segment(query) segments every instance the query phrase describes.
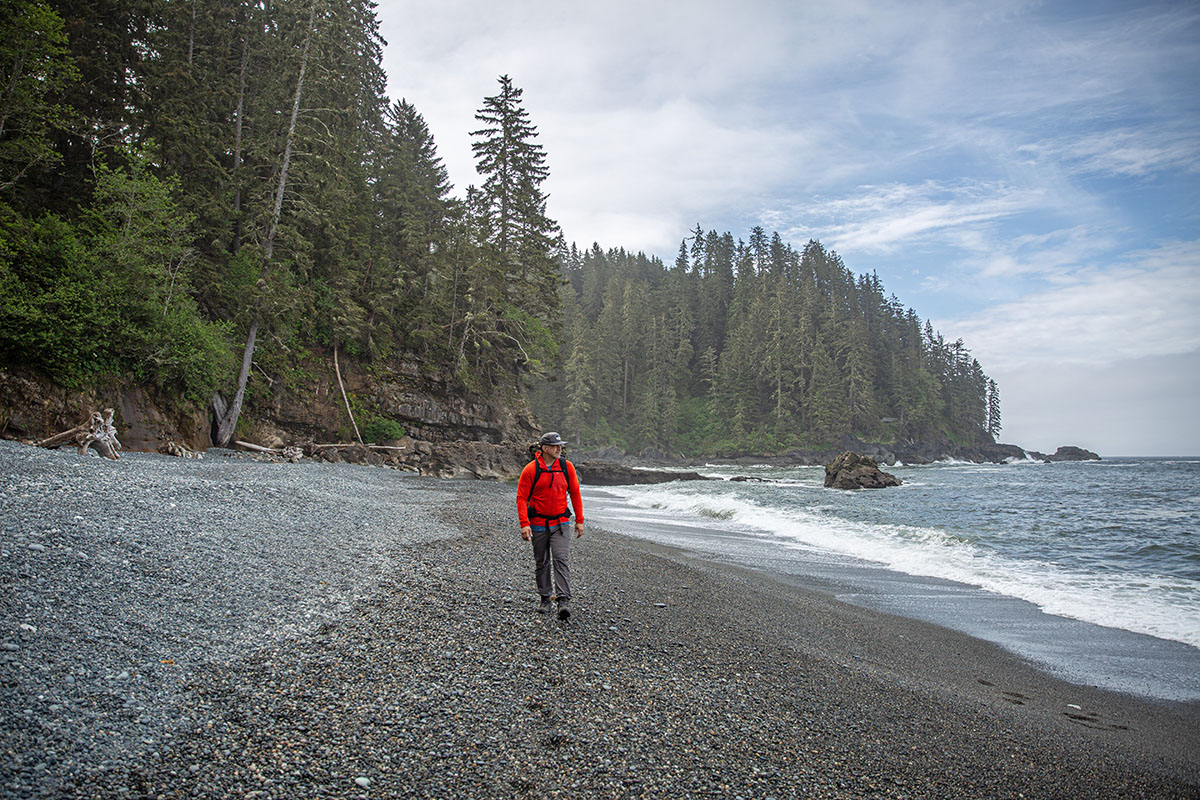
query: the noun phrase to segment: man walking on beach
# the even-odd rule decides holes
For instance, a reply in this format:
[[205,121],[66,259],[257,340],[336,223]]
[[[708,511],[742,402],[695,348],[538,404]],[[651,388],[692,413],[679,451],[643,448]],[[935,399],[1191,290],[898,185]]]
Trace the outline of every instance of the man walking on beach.
[[574,533],[577,538],[583,535],[584,520],[578,479],[574,466],[561,456],[564,442],[558,432],[547,432],[539,440],[540,451],[523,470],[518,482],[516,502],[522,538],[533,543],[536,585],[541,598],[539,613],[548,613],[551,609],[551,573],[553,564],[553,587],[556,592],[559,620],[570,618],[569,553],[570,539],[563,526],[572,518],[567,503],[568,494],[575,513]]

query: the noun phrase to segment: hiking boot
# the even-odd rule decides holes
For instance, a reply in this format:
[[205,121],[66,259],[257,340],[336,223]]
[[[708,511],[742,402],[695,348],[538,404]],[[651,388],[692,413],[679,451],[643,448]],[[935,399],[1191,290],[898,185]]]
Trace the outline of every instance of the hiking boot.
[[571,612],[568,606],[564,603],[560,603],[558,609],[557,616],[559,620],[566,620],[570,618]]
[[552,608],[551,597],[542,597],[537,611],[541,614],[548,614]]

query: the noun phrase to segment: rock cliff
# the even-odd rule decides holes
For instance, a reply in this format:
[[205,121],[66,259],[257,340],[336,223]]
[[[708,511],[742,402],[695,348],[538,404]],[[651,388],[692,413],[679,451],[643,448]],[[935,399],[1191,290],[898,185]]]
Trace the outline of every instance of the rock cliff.
[[[390,421],[415,439],[433,443],[519,443],[522,448],[538,434],[536,422],[514,384],[490,387],[486,393],[470,390],[445,371],[426,369],[417,359],[407,358],[365,369],[352,364],[342,364],[343,380],[361,431],[371,421]],[[155,451],[172,441],[200,451],[212,447],[212,412],[195,404],[170,400],[147,388],[111,379],[83,389],[68,389],[27,371],[0,369],[0,437],[37,440],[79,424],[94,409],[114,407],[118,437],[127,450]],[[301,364],[293,373],[301,377],[285,387],[280,379],[259,387],[253,386],[235,437],[266,447],[304,446],[317,442],[354,441],[353,430],[339,390],[331,361],[312,360]]]

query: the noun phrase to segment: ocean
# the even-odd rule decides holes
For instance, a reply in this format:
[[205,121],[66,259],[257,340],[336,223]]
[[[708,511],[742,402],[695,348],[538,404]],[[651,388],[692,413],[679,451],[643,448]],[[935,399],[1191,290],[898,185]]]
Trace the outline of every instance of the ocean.
[[1116,458],[1086,462],[979,464],[945,462],[929,465],[883,467],[904,481],[902,487],[853,492],[825,489],[823,467],[706,466],[697,470],[717,480],[585,489],[585,516],[597,525],[685,550],[700,557],[754,568],[857,604],[938,623],[996,643],[1071,681],[1170,700],[1200,700],[1200,458]]

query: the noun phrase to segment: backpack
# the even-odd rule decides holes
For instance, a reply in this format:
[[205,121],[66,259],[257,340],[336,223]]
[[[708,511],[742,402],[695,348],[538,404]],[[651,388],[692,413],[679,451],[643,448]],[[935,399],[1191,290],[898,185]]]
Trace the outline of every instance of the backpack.
[[[531,521],[537,518],[545,520],[567,518],[572,518],[573,512],[569,503],[564,514],[550,516],[537,512],[531,501],[539,479],[542,474],[550,474],[553,483],[554,475],[561,471],[567,483],[568,493],[570,489],[570,477],[565,466],[561,467],[560,471],[557,471],[544,467],[542,461],[535,456],[532,462],[535,468],[535,472],[526,501],[527,515]],[[565,465],[571,463],[561,456],[558,460]]]

